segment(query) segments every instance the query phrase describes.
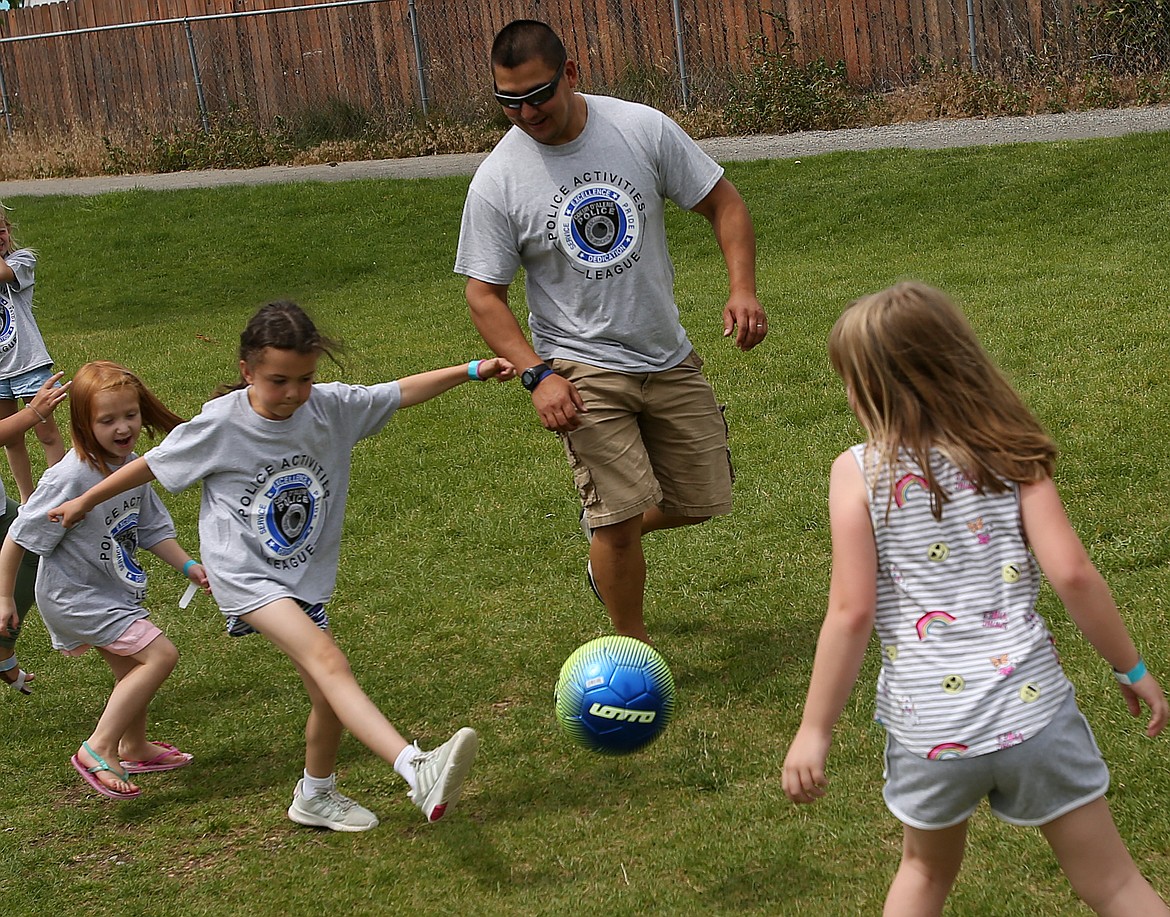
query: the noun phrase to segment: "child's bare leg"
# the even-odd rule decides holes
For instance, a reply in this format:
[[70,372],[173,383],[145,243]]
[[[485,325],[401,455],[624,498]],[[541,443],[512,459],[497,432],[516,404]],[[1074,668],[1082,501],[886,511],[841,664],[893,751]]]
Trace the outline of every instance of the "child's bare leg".
[[311,700],[311,709],[306,723],[305,734],[306,740],[305,771],[313,777],[326,778],[335,772],[337,756],[344,727],[321,690],[305,669],[294,661]]
[[[105,708],[87,743],[92,753],[83,746],[78,751],[78,759],[87,767],[97,765],[94,755],[100,756],[115,768],[123,738],[129,731],[131,743],[139,740],[132,732],[141,731],[140,740],[145,745],[145,716],[148,705],[159,688],[173,670],[178,658],[177,649],[164,635],[160,635],[144,648],[131,656],[120,656],[103,649],[98,650],[115,675],[115,684]],[[117,792],[131,792],[136,786],[118,778],[109,771],[97,771],[95,777]]]
[[317,688],[344,728],[376,754],[392,765],[408,744],[359,686],[344,654],[329,635],[318,628],[291,599],[281,599],[248,614],[247,622],[280,649]]
[[[30,460],[23,435],[5,443],[5,451],[9,466],[20,495],[20,504],[25,503],[32,494],[34,487]],[[0,420],[13,416],[20,409],[16,400],[0,399]]]
[[942,913],[944,904],[957,876],[963,857],[967,832],[967,821],[949,828],[928,831],[904,825],[903,858],[888,893],[883,913],[887,917],[933,917]]
[[1165,903],[1139,871],[1118,832],[1105,798],[1101,797],[1045,825],[1041,829],[1078,896],[1096,913],[1102,915],[1128,915],[1132,917],[1167,916],[1170,912]]
[[[135,759],[136,753],[142,751],[145,745],[147,708],[143,706],[140,710],[131,713],[119,736],[118,757],[126,759]],[[131,657],[103,653],[114,674],[116,684],[120,682],[136,668],[142,665]]]
[[165,748],[150,741],[147,737],[147,722],[148,710],[144,707],[130,722],[123,734],[118,746],[118,756],[122,761],[133,762],[164,761],[186,757],[183,753],[172,748]]
[[[46,421],[39,422],[32,428],[44,451],[47,466],[51,467],[63,458],[66,450],[62,436],[54,418],[50,416]],[[29,404],[29,399],[25,399],[25,405]]]

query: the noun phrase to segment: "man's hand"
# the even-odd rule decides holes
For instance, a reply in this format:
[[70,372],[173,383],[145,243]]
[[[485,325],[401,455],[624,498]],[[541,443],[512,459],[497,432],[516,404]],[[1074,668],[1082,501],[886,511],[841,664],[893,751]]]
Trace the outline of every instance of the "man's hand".
[[767,334],[767,317],[756,296],[743,295],[730,298],[723,312],[724,324],[724,336],[728,337],[735,333],[734,345],[746,352],[761,342]]
[[549,374],[543,379],[532,393],[532,401],[544,427],[558,433],[568,433],[580,426],[581,422],[580,414],[588,411],[583,400],[575,385],[554,372]]

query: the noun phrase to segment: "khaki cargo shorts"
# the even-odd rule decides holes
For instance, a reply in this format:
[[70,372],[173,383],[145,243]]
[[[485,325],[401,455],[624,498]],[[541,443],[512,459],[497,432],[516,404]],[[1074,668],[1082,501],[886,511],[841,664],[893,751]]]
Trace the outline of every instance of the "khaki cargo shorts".
[[678,366],[658,373],[622,373],[564,359],[551,360],[552,369],[575,384],[588,409],[579,428],[561,437],[591,528],[619,523],[657,506],[667,515],[705,517],[730,513],[733,475],[723,410],[702,371],[702,360],[693,351]]

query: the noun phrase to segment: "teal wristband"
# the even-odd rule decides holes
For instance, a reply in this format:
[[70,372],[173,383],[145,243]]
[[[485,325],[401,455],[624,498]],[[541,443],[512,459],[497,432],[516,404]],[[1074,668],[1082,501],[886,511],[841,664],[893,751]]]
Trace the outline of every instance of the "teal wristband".
[[473,381],[483,381],[480,376],[478,370],[481,360],[471,360],[468,365],[468,377]]
[[182,569],[183,576],[189,576],[189,572],[192,566],[198,565],[198,561],[193,559],[189,559],[184,565]]
[[1147,673],[1146,665],[1140,657],[1138,663],[1128,672],[1124,673],[1114,670],[1115,677],[1120,684],[1129,686],[1134,684],[1141,680]]

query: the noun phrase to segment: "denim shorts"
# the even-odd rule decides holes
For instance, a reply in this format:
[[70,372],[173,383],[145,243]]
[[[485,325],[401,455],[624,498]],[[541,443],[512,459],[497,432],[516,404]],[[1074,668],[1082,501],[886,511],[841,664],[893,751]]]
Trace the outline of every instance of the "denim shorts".
[[1042,826],[1104,795],[1109,785],[1109,773],[1088,723],[1077,706],[1072,690],[1052,721],[1037,734],[1018,745],[974,757],[932,760],[912,754],[887,734],[883,796],[890,811],[904,824],[924,830],[939,830],[962,823],[970,817],[985,796],[993,813],[1007,823],[1024,826]]
[[0,379],[0,400],[13,401],[18,399],[30,400],[47,380],[53,375],[52,364],[30,370],[6,379]]

